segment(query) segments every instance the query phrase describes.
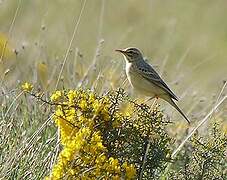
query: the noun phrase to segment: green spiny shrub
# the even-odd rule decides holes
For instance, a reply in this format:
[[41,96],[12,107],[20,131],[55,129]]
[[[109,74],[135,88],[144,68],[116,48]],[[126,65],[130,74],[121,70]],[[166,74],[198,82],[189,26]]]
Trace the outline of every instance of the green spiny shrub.
[[182,150],[177,159],[172,165],[172,169],[170,171],[170,179],[198,179],[213,179],[222,180],[226,179],[227,175],[227,160],[226,156],[227,150],[227,135],[221,132],[220,127],[216,122],[213,126],[209,133],[203,137],[196,134],[193,137],[190,142],[189,141],[183,150]]

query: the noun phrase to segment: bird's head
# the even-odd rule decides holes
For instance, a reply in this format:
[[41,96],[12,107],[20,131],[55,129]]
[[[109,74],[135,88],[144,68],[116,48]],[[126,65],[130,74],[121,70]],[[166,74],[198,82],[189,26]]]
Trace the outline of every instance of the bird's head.
[[141,51],[139,49],[132,47],[128,47],[130,48],[122,49],[116,49],[116,51],[122,53],[127,61],[130,62],[135,62],[143,59],[143,57]]

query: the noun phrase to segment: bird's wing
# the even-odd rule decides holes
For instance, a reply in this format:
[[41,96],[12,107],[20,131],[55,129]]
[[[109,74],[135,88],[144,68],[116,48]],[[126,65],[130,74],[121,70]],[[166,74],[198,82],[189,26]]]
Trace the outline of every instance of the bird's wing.
[[150,82],[158,86],[166,91],[171,97],[172,98],[178,101],[179,100],[178,98],[172,91],[168,86],[161,78],[158,74],[154,69],[152,69],[154,68],[147,63],[145,62],[141,63],[141,61],[139,65],[137,65],[137,68],[134,68],[138,73]]

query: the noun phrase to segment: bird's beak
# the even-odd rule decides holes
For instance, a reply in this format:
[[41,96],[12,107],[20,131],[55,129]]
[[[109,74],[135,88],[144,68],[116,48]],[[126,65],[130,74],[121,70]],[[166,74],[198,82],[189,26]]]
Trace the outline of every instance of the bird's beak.
[[121,49],[117,49],[114,51],[119,52],[123,54],[127,53],[126,52],[126,51]]

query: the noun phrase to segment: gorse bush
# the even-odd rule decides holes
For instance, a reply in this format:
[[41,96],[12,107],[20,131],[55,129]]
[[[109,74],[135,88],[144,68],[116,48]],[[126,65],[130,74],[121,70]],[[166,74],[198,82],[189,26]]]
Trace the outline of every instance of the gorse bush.
[[[148,106],[144,104],[138,104],[128,98],[123,90],[119,88],[116,92],[112,92],[102,97],[97,96],[92,92],[81,90],[57,91],[51,96],[52,103],[56,106],[53,118],[60,131],[60,138],[62,146],[62,150],[59,155],[58,160],[53,169],[49,177],[51,179],[71,178],[92,179],[100,178],[105,179],[118,179],[122,178],[129,179],[135,179],[141,172],[145,178],[152,177],[160,171],[164,169],[164,165],[169,159],[169,155],[170,151],[169,146],[171,139],[167,134],[164,128],[168,123],[164,121],[162,113],[159,112],[157,108],[152,109]],[[144,162],[144,158],[148,141],[150,145],[149,151],[146,155],[146,162]],[[141,170],[143,163],[146,163],[146,167]]]
[[26,83],[22,85],[23,90],[43,102],[50,105],[53,110],[52,119],[58,129],[60,142],[60,151],[56,160],[50,172],[46,172],[46,179],[164,179],[168,178],[173,179],[225,179],[226,175],[226,158],[227,140],[226,135],[221,132],[219,126],[215,123],[210,133],[203,137],[196,133],[191,140],[187,142],[177,157],[173,160],[171,157],[174,139],[167,133],[169,123],[159,110],[157,105],[149,106],[143,103],[139,103],[129,97],[123,89],[109,92],[103,96],[99,96],[90,90],[68,90],[56,91],[50,96],[49,100],[43,99],[40,93],[34,93],[32,84]]

